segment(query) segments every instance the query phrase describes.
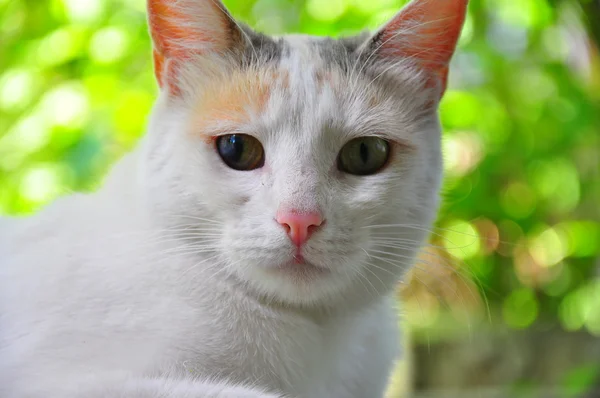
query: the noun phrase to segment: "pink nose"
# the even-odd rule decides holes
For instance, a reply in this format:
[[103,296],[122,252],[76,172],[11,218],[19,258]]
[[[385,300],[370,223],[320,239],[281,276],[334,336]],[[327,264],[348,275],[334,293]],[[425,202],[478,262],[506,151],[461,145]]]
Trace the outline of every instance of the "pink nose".
[[284,227],[293,243],[298,247],[300,247],[310,238],[311,234],[317,230],[323,224],[323,219],[321,214],[317,212],[302,213],[292,210],[279,210],[276,217],[276,221]]

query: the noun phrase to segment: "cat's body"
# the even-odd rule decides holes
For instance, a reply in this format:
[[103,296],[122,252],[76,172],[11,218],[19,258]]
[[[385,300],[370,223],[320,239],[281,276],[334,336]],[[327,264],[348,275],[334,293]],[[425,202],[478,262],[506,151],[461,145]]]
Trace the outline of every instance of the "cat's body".
[[[150,247],[149,242],[157,242],[156,228],[150,219],[134,219],[135,204],[122,208],[123,202],[112,203],[109,194],[99,207],[95,199],[82,196],[62,199],[33,221],[22,221],[11,228],[10,237],[3,236],[1,253],[20,253],[14,263],[19,269],[3,270],[2,277],[11,284],[2,284],[1,301],[3,337],[20,343],[3,349],[0,364],[0,397],[41,397],[50,391],[61,397],[72,387],[82,396],[102,391],[108,386],[124,384],[129,375],[168,375],[173,378],[210,377],[227,379],[240,383],[254,380],[261,386],[309,397],[379,396],[395,352],[397,337],[390,300],[382,300],[355,312],[329,316],[265,305],[246,293],[234,282],[217,278],[213,267],[196,267],[197,272],[188,272],[200,259],[193,255],[153,254],[174,247],[169,242]],[[136,195],[128,186],[115,186],[119,193],[132,198]],[[72,377],[76,370],[88,376],[77,383]],[[89,374],[98,379],[99,384],[89,383]],[[108,240],[110,249],[97,244]],[[66,212],[77,217],[66,218]]]
[[[197,0],[149,1],[157,76],[164,90],[154,110],[148,133],[137,149],[117,164],[100,190],[93,194],[64,197],[30,219],[0,219],[0,396],[4,398],[81,397],[267,397],[269,393],[301,397],[366,398],[382,396],[394,359],[398,352],[394,288],[411,265],[436,213],[441,171],[440,130],[435,107],[445,85],[447,64],[463,21],[466,2],[446,0],[434,11],[424,1],[416,2],[373,39],[338,41],[293,36],[276,40],[238,29],[216,2]],[[404,24],[427,10],[435,23],[453,17],[451,25],[438,27],[445,34],[442,65],[433,45],[420,68],[416,50],[428,43],[415,40],[415,49],[396,39],[396,31],[407,28],[406,38],[425,25]],[[358,139],[359,146],[346,146]]]
[[[142,375],[164,379],[180,380],[207,377],[241,383],[254,382],[273,391],[286,391],[297,397],[364,397],[381,395],[391,363],[397,353],[395,347],[398,337],[392,299],[382,299],[355,311],[329,315],[268,305],[247,294],[236,282],[215,277],[216,269],[212,266],[191,268],[200,261],[198,255],[169,253],[176,245],[163,230],[163,239],[157,239],[160,230],[151,218],[136,207],[138,193],[131,181],[134,158],[126,158],[118,165],[103,191],[91,196],[74,196],[61,199],[33,219],[12,222],[0,229],[0,252],[13,258],[12,267],[1,271],[3,280],[0,298],[2,337],[20,342],[3,348],[0,363],[0,397],[45,397],[50,391],[57,397],[115,396],[110,388],[144,383]],[[139,382],[128,381],[132,374],[140,376]],[[74,372],[82,372],[82,380],[73,379]]]

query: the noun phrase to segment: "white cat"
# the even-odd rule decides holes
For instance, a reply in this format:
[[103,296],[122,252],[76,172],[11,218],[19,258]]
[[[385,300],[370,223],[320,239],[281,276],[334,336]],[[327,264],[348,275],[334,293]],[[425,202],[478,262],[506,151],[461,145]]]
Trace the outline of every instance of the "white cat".
[[448,67],[465,15],[467,0],[415,0],[375,35],[337,40],[298,36],[270,38],[237,24],[217,0],[150,0],[148,5],[156,72],[162,91],[153,112],[147,134],[138,147],[115,166],[98,193],[63,197],[32,218],[0,220],[0,398],[92,397],[300,397],[381,398],[398,351],[394,289],[411,266],[437,210],[441,174],[440,131],[436,108],[445,89]]

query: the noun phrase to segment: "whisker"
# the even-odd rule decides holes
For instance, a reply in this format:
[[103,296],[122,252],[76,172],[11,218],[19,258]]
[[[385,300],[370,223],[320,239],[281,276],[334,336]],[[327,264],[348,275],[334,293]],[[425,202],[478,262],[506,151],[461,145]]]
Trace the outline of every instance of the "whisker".
[[169,215],[170,217],[175,218],[186,218],[194,220],[199,221],[210,223],[217,225],[223,225],[224,223],[220,221],[204,218],[196,216],[177,214],[173,214],[175,215]]

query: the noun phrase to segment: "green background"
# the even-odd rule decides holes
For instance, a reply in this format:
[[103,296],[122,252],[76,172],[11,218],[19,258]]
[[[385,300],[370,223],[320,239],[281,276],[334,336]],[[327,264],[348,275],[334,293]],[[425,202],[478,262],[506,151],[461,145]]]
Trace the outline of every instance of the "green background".
[[[600,7],[597,2],[564,0],[472,0],[457,54],[453,60],[449,88],[440,108],[444,131],[445,172],[444,203],[430,246],[403,290],[406,317],[415,345],[462,338],[460,332],[484,325],[522,333],[545,324],[564,332],[600,337],[600,61],[597,50],[600,37]],[[153,75],[143,0],[0,0],[0,213],[24,215],[34,212],[55,198],[73,191],[92,191],[113,161],[133,146],[142,133],[157,90]],[[339,36],[377,27],[406,2],[396,0],[225,0],[234,16],[269,34],[296,32]],[[589,387],[598,373],[597,363],[579,363],[558,382],[577,392]],[[505,382],[517,385],[536,381],[525,378]]]

